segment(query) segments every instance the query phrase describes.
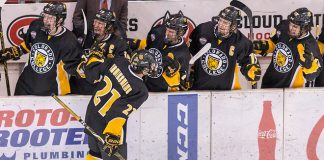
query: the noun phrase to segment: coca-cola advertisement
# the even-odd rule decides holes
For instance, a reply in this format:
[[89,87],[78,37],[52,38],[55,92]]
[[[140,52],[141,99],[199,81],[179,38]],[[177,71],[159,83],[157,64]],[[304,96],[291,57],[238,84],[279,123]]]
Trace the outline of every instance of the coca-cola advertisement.
[[259,124],[258,135],[259,158],[259,160],[275,160],[276,139],[276,127],[274,119],[272,113],[272,106],[271,101],[264,101],[263,104],[263,110],[262,117]]

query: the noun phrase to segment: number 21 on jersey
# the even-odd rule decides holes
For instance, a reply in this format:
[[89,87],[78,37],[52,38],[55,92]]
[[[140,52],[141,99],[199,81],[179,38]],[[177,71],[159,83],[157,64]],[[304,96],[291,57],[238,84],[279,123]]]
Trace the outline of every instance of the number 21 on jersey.
[[121,95],[120,94],[115,88],[113,88],[111,80],[106,76],[105,75],[103,80],[106,84],[104,88],[96,92],[95,97],[94,95],[93,101],[96,107],[101,101],[101,98],[109,93],[111,93],[112,94],[105,104],[97,111],[101,114],[100,115],[104,117],[111,107],[114,102],[118,99],[119,99]]

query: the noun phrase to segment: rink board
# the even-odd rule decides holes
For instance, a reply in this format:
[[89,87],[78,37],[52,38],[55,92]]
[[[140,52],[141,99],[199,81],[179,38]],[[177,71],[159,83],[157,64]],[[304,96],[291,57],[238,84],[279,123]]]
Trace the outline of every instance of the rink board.
[[[131,115],[128,124],[127,136],[128,148],[128,158],[132,160],[147,160],[152,159],[156,160],[175,159],[206,160],[231,159],[259,159],[258,128],[263,111],[263,101],[271,101],[273,118],[276,126],[276,142],[274,158],[279,159],[293,159],[302,160],[308,157],[324,159],[324,139],[321,133],[324,127],[323,116],[324,110],[323,105],[324,89],[292,90],[254,90],[225,92],[200,92],[158,93],[151,93],[149,98],[142,107]],[[76,121],[54,100],[50,97],[0,97],[0,156],[15,157],[14,159],[83,159],[87,152],[87,139],[80,124]],[[90,97],[84,96],[66,96],[61,99],[84,119],[85,111]]]

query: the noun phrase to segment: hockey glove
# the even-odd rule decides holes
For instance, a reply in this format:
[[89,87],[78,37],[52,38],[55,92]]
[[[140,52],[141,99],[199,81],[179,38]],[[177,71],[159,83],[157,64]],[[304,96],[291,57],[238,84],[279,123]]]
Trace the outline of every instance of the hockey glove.
[[257,40],[255,41],[253,41],[253,47],[255,51],[256,49],[255,53],[257,53],[263,56],[266,56],[267,54],[266,52],[269,48],[269,43],[267,41]]
[[190,89],[192,85],[193,82],[192,77],[192,76],[189,78],[187,78],[188,74],[187,76],[187,72],[183,72],[181,75],[180,80],[180,88],[182,91],[186,91]]
[[0,51],[0,63],[2,63],[6,62],[6,61],[11,59],[16,60],[20,59],[20,56],[23,54],[20,48],[21,47],[15,46],[7,48],[6,48]]
[[301,44],[298,44],[297,47],[299,55],[299,62],[302,66],[303,67],[307,69],[311,68],[312,67],[312,63],[314,60],[314,58],[313,53],[309,50],[308,45],[305,44],[305,46]]
[[108,156],[110,156],[114,155],[115,152],[117,152],[119,143],[120,143],[120,137],[109,133],[106,133],[104,138],[105,142],[105,143],[102,150],[108,154]]
[[261,74],[261,69],[259,64],[248,64],[247,67],[247,75],[246,77],[248,81],[256,81],[260,80]]
[[163,57],[163,64],[164,68],[163,66],[165,72],[168,77],[172,77],[173,76],[178,72],[180,68],[180,64],[175,58],[173,54],[174,53],[168,53],[168,55]]
[[86,64],[88,60],[88,59],[87,57],[85,53],[83,56],[82,54],[81,61],[78,65],[77,67],[77,71],[78,75],[82,78],[86,78],[85,72],[84,74]]

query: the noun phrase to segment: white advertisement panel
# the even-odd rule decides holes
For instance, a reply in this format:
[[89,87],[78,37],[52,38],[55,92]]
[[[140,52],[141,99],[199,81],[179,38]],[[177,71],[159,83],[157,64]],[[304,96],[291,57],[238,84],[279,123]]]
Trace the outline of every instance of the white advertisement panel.
[[249,91],[219,92],[212,92],[212,114],[211,151],[212,159],[216,160],[221,159],[231,160],[242,159],[256,160],[259,159],[282,159],[283,137],[283,94],[282,90],[253,90]]
[[[49,97],[14,97],[10,98],[0,98],[0,159],[24,160],[43,159],[84,159],[87,154],[87,139],[83,131],[84,127],[53,99]],[[75,111],[78,115],[85,115],[86,103],[89,99],[85,97],[62,97],[62,100]]]
[[290,90],[285,90],[285,99],[284,103],[285,107],[284,113],[285,125],[285,131],[284,135],[285,141],[285,155],[284,159],[291,159],[302,160],[306,159],[313,160],[317,160],[324,159],[324,137],[323,133],[324,125],[324,98],[324,89],[309,89],[305,90],[297,89],[292,90],[288,89]]

